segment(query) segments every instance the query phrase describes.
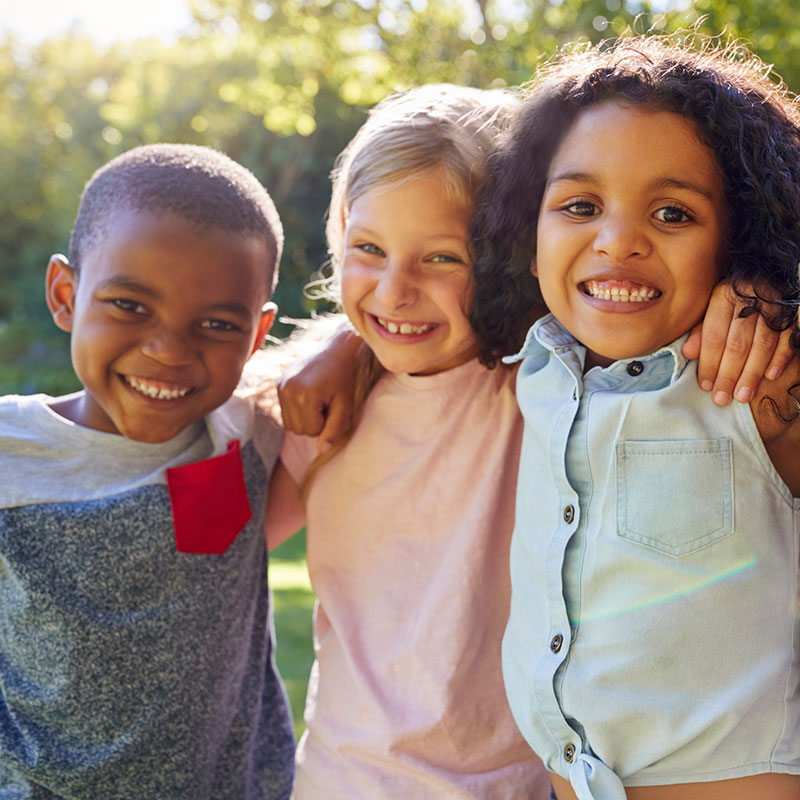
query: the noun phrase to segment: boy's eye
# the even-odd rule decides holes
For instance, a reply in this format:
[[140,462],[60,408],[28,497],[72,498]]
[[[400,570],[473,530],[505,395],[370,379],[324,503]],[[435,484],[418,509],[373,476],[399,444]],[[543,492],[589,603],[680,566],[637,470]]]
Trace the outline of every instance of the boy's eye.
[[366,253],[372,255],[381,256],[385,255],[384,251],[376,245],[371,243],[365,243],[357,245],[357,248],[360,249]]
[[146,314],[146,308],[141,304],[132,300],[121,298],[113,298],[110,302],[117,308],[127,313],[140,314]]
[[201,327],[210,330],[218,332],[222,332],[237,331],[241,330],[240,327],[235,324],[225,320],[219,319],[208,319],[201,322]]
[[597,212],[597,208],[595,204],[589,201],[582,200],[580,201],[576,201],[564,206],[564,210],[571,214],[576,216],[589,217],[594,216]]
[[688,213],[678,206],[666,206],[655,211],[655,218],[664,223],[675,224],[691,221],[692,217]]

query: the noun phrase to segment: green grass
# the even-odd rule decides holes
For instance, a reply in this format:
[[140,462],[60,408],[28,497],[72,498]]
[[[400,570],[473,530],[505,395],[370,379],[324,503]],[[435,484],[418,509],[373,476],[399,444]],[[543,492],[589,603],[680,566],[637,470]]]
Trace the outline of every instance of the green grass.
[[297,739],[304,730],[303,715],[308,677],[313,658],[312,633],[312,616],[314,600],[307,573],[305,555],[305,530],[293,536],[270,553],[269,580],[273,595],[277,645],[276,650],[276,660],[289,696]]

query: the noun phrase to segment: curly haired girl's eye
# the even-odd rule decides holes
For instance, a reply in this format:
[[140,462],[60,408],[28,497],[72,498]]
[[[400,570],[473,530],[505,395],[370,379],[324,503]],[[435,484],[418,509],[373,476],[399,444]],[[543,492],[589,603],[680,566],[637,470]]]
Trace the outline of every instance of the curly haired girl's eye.
[[691,221],[692,217],[685,211],[679,207],[675,206],[667,206],[656,211],[655,215],[658,220],[665,223],[674,224],[685,223],[683,222]]
[[597,211],[595,204],[587,201],[577,201],[566,206],[565,210],[574,215],[589,217],[594,215]]

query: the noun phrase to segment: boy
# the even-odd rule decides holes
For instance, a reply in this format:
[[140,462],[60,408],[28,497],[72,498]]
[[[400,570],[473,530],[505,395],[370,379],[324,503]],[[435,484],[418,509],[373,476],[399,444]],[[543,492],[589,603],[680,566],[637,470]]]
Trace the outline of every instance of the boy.
[[47,303],[56,324],[71,335],[72,362],[84,390],[64,397],[8,397],[0,399],[0,787],[1,797],[191,800],[269,800],[290,796],[294,745],[285,694],[273,662],[263,515],[267,480],[281,444],[280,430],[233,393],[247,359],[263,342],[277,310],[270,300],[283,241],[279,217],[267,192],[250,172],[218,152],[190,145],[153,145],[134,149],[99,169],[85,187],[70,244],[70,259],[53,255],[46,276]]

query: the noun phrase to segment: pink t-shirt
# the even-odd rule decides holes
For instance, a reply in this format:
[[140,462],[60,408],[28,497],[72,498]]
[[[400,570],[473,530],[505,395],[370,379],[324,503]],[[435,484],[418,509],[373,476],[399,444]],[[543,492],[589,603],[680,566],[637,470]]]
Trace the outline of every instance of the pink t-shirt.
[[[514,396],[514,374],[505,368],[488,371],[474,361],[433,376],[385,375],[372,391],[352,440],[313,478],[307,503],[308,569],[318,600],[315,623],[315,653],[305,713],[307,729],[299,744],[295,796],[299,800],[353,800],[471,798],[545,800],[550,792],[546,771],[518,732],[507,703],[501,673],[501,640],[509,609],[508,553],[514,514],[514,497],[523,423]],[[316,452],[314,439],[288,434],[282,455],[285,465],[299,483]]]

